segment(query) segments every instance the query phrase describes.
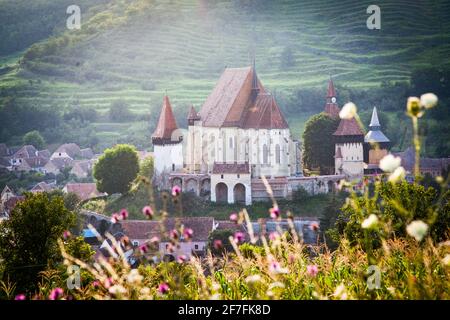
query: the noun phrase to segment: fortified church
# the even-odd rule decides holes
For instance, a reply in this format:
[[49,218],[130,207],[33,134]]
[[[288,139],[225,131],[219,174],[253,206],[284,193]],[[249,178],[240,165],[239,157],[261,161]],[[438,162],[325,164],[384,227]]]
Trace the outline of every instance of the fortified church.
[[[384,148],[390,141],[381,133],[376,109],[374,109],[370,126],[371,130],[366,136],[355,119],[341,120],[338,128],[333,136],[336,142],[335,163],[335,175],[305,177],[303,174],[300,142],[293,137],[275,98],[262,84],[253,66],[243,68],[226,68],[215,87],[198,112],[192,106],[187,113],[188,126],[187,130],[181,130],[177,125],[168,96],[164,96],[163,103],[157,126],[152,136],[152,142],[154,146],[154,183],[162,189],[169,189],[176,185],[186,192],[193,192],[197,195],[214,202],[241,203],[248,205],[255,201],[265,200],[269,198],[261,177],[266,177],[272,189],[275,198],[290,198],[294,190],[302,187],[312,194],[332,192],[341,179],[361,179],[370,163],[370,170],[377,171],[377,161],[384,153],[378,150],[369,150],[372,142],[381,138]],[[340,117],[334,85],[330,78],[326,99],[325,112],[334,117]]]

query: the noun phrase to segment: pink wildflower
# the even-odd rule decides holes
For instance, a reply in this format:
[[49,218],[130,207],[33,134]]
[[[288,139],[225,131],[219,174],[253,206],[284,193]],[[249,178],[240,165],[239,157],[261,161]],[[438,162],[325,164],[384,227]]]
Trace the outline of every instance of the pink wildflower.
[[174,196],[174,197],[179,195],[181,193],[181,189],[180,187],[176,185],[176,187],[175,185],[172,189],[172,196]]
[[62,296],[64,292],[62,288],[56,288],[52,290],[49,296],[49,299],[52,300],[57,300]]
[[151,207],[149,206],[145,206],[142,210],[143,213],[147,218],[152,219],[154,214],[154,213]]

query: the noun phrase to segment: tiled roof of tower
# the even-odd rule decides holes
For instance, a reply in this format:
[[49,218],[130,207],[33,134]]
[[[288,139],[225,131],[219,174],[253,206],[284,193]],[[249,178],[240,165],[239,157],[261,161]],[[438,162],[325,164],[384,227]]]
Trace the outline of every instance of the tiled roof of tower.
[[336,97],[336,93],[332,79],[330,78],[328,86],[327,95],[327,97],[331,98],[332,97]]
[[152,136],[153,139],[165,139],[170,140],[172,136],[173,131],[177,130],[178,128],[172,109],[168,96],[164,96],[163,104],[158,122],[157,126]]
[[[268,94],[257,77],[252,67],[244,68],[226,68],[214,89],[205,102],[199,114],[204,126],[209,127],[229,127],[252,128],[288,128],[287,124],[273,96]],[[254,90],[255,82],[258,90]]]
[[190,120],[195,120],[199,119],[199,117],[193,105],[192,105],[189,111],[187,119]]
[[355,118],[350,118],[352,119],[341,119],[341,120],[337,129],[333,134],[335,136],[364,136],[364,134],[361,128]]

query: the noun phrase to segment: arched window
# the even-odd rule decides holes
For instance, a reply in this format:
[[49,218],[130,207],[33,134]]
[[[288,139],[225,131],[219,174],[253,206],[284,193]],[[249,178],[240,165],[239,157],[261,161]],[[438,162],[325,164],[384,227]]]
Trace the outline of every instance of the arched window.
[[276,163],[279,164],[281,163],[281,153],[280,146],[278,143],[275,148],[276,159]]
[[266,144],[264,144],[263,147],[263,164],[268,164],[268,148]]

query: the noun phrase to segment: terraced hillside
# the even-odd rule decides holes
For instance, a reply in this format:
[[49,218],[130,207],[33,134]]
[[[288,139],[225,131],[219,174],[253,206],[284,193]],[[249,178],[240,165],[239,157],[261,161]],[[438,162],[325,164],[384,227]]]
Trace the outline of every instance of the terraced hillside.
[[[380,85],[384,81],[408,81],[412,69],[422,66],[450,64],[450,2],[442,0],[428,1],[378,1],[382,19],[381,30],[368,30],[366,26],[367,8],[374,1],[344,0],[340,1],[320,0],[246,1],[168,0],[111,0],[110,4],[83,21],[82,31],[66,31],[26,51],[24,56],[20,53],[0,58],[0,87],[3,97],[13,92],[19,102],[25,104],[37,104],[42,107],[53,105],[63,107],[74,104],[106,112],[112,101],[120,98],[127,101],[135,113],[158,113],[162,96],[166,91],[170,96],[180,119],[186,112],[188,104],[201,105],[211,90],[225,66],[244,66],[250,63],[249,52],[255,52],[258,73],[262,81],[269,89],[283,95],[288,95],[298,88],[325,87],[329,75],[333,74],[337,84],[355,88],[368,88]],[[297,127],[300,118],[303,123],[304,115],[289,120]]]

